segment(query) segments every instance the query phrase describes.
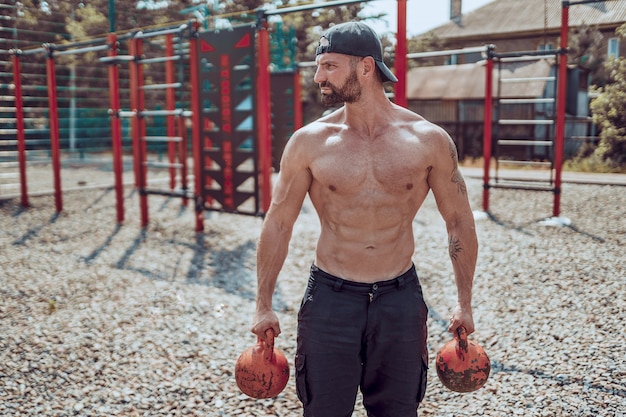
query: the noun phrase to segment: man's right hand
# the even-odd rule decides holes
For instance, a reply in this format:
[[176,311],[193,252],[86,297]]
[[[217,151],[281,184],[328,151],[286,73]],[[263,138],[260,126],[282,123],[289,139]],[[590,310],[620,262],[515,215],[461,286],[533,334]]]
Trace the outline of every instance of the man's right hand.
[[267,342],[266,337],[266,332],[269,328],[273,329],[274,335],[276,338],[281,332],[278,317],[274,311],[270,309],[271,310],[258,311],[255,313],[253,325],[251,331],[259,338],[265,342]]

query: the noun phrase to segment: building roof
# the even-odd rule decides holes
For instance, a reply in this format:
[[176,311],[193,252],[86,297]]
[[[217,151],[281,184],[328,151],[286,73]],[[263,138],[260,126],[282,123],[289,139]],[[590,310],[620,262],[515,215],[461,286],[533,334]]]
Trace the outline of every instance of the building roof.
[[[463,16],[457,21],[451,21],[430,31],[441,39],[479,37],[495,37],[506,34],[524,34],[530,32],[538,32],[559,30],[561,26],[562,2],[557,0],[495,0]],[[607,0],[596,3],[570,5],[569,10],[569,24],[571,27],[585,25],[604,27],[615,27],[626,22],[626,0]]]
[[[485,60],[472,64],[450,65],[413,68],[407,72],[407,100],[460,100],[485,99]],[[541,59],[532,61],[514,63],[503,66],[501,75],[502,79],[525,79],[533,77],[542,78],[538,80],[505,83],[501,83],[500,98],[538,98],[544,96],[547,80],[554,62],[548,59]],[[498,68],[494,68],[493,90],[495,96],[498,91]]]

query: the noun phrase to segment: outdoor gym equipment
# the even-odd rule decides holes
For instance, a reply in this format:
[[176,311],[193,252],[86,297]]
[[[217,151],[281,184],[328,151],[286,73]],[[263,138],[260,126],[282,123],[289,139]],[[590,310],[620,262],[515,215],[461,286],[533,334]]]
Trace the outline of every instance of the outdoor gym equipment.
[[[282,112],[271,107],[270,88],[270,57],[268,18],[277,15],[356,3],[364,3],[368,0],[340,0],[271,9],[254,10],[257,17],[249,54],[253,60],[245,64],[252,72],[247,76],[255,86],[252,92],[254,147],[254,168],[251,172],[235,169],[248,163],[240,159],[249,149],[249,138],[245,138],[246,146],[232,147],[240,139],[221,138],[222,143],[217,147],[215,130],[230,117],[242,109],[241,102],[223,99],[207,101],[217,105],[219,114],[207,118],[206,99],[198,93],[208,86],[207,92],[216,85],[232,81],[242,67],[232,62],[212,63],[231,78],[213,78],[198,55],[217,55],[219,59],[231,57],[226,52],[202,50],[204,34],[200,33],[198,22],[157,30],[136,31],[120,36],[112,33],[106,38],[61,45],[46,44],[41,48],[26,50],[11,50],[14,76],[17,149],[17,161],[19,165],[22,205],[29,206],[26,176],[26,146],[20,58],[27,55],[46,53],[46,62],[51,159],[57,212],[62,211],[60,142],[54,56],[108,50],[108,56],[99,60],[109,65],[110,113],[118,224],[124,220],[123,207],[121,145],[121,118],[131,118],[136,182],[139,194],[143,228],[148,224],[147,194],[159,194],[194,199],[196,204],[196,231],[203,230],[203,210],[217,210],[243,214],[263,215],[269,206],[271,196],[272,128],[272,112]],[[562,1],[561,46],[553,54],[558,55],[556,114],[554,121],[555,138],[549,144],[545,141],[535,141],[527,146],[551,147],[551,164],[555,176],[545,188],[554,194],[553,216],[559,216],[565,125],[565,110],[567,79],[568,10],[570,6],[588,3],[601,3],[601,0]],[[160,167],[170,169],[172,185],[175,169],[180,168],[182,181],[186,181],[185,118],[192,121],[192,157],[194,161],[194,189],[189,191],[184,183],[179,190],[153,190],[147,188],[146,167],[155,168],[155,163],[146,159],[145,141],[167,141],[169,160]],[[142,39],[164,35],[170,44],[172,34],[179,34],[179,39],[188,36],[190,77],[191,111],[174,107],[171,99],[181,84],[173,82],[171,67],[174,59],[181,62],[184,53],[177,54],[168,46],[165,57],[142,58]],[[502,122],[493,117],[493,60],[508,59],[503,55],[497,55],[492,48],[487,50],[483,154],[484,160],[483,211],[489,211],[489,188],[521,188],[490,180],[489,164],[492,157],[493,124]],[[406,58],[433,56],[432,53],[406,54],[406,0],[398,0],[398,18],[396,74],[399,80],[395,90],[395,102],[406,106]],[[133,97],[132,110],[120,110],[119,97],[118,67],[120,63],[127,63],[133,79],[131,90]],[[142,64],[165,62],[168,81],[159,85],[144,85]],[[168,97],[167,110],[147,110],[142,96],[145,89],[164,89]],[[145,134],[145,117],[167,116],[167,137],[151,137]],[[117,43],[122,40],[130,40],[132,50],[129,55],[119,57]],[[520,141],[505,138],[494,146],[519,146]],[[232,84],[217,93],[232,92],[240,85]],[[296,71],[293,84],[296,95],[299,82]],[[436,51],[443,54],[457,54],[469,51]],[[253,201],[253,210],[238,204]],[[526,183],[524,189],[538,189]],[[294,129],[300,127],[300,123],[294,121]],[[302,120],[301,113],[293,119]],[[247,197],[253,189],[254,198]],[[237,187],[245,183],[245,190]],[[178,148],[178,161],[174,158]],[[297,105],[293,111],[301,111]]]

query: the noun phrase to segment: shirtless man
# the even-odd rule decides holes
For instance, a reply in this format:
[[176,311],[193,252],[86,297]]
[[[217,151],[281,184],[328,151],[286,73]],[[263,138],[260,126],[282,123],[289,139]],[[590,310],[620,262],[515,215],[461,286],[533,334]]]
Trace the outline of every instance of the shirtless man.
[[370,417],[415,417],[425,391],[428,359],[427,344],[427,309],[412,259],[415,247],[412,221],[431,189],[445,223],[449,238],[449,254],[453,267],[459,302],[451,313],[450,333],[463,325],[469,334],[474,331],[471,299],[478,244],[464,180],[459,171],[455,145],[445,131],[412,112],[390,102],[384,92],[383,81],[398,81],[383,62],[381,44],[376,34],[363,23],[350,22],[333,26],[322,37],[316,52],[317,68],[314,81],[319,84],[323,103],[329,106],[344,103],[343,107],[295,132],[284,151],[271,205],[266,215],[258,245],[258,282],[257,303],[252,332],[264,340],[270,327],[277,336],[280,332],[279,319],[272,309],[272,298],[278,276],[286,258],[293,227],[307,192],[320,218],[321,230],[307,288],[299,311],[296,363],[296,381],[298,396],[303,404],[305,417],[348,417],[352,415],[358,389],[362,391],[364,404]]

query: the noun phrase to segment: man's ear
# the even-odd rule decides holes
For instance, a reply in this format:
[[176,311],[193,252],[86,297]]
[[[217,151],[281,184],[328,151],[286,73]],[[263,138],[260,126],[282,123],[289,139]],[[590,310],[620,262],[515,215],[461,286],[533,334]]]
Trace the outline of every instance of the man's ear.
[[361,74],[364,76],[372,76],[374,75],[376,70],[376,66],[374,58],[370,56],[366,57],[364,57],[361,62],[362,65],[362,69]]

